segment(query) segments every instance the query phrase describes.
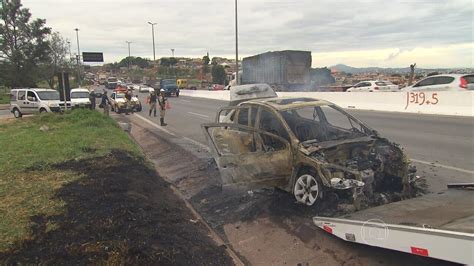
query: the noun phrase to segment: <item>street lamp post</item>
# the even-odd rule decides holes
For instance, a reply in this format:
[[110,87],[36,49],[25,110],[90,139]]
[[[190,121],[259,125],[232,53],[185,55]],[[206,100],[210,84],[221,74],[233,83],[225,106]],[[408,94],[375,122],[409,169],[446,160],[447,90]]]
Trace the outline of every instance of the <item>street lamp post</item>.
[[78,82],[79,88],[81,85],[80,68],[80,51],[79,38],[79,34],[78,36],[79,29],[77,28],[73,29],[76,31],[77,45],[78,53],[76,57],[77,61],[77,66]]
[[149,23],[152,27],[152,32],[153,48],[153,56],[155,62],[156,59],[155,50],[155,46],[154,31],[154,25],[158,24],[156,23],[148,22],[148,25]]
[[175,49],[173,48],[171,49],[172,55],[173,59],[174,57],[174,53]]
[[128,63],[128,68],[130,68],[130,62],[131,58],[130,45],[132,42],[128,41],[125,42],[128,44],[128,61],[127,59]]
[[238,51],[238,16],[237,0],[235,0],[235,44],[236,62],[236,82],[238,86],[239,84],[239,70]]

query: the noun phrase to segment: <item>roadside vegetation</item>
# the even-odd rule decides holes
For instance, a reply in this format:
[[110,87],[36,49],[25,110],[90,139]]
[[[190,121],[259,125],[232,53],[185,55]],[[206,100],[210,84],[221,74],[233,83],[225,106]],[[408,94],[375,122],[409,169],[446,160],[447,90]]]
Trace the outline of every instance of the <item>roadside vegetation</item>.
[[[2,155],[0,159],[0,200],[0,251],[4,251],[12,246],[17,241],[28,238],[31,233],[30,228],[30,217],[40,214],[47,214],[52,215],[61,211],[65,204],[59,200],[51,200],[56,189],[67,183],[78,179],[80,175],[64,170],[58,170],[51,167],[55,164],[70,160],[77,160],[104,155],[115,149],[125,150],[135,155],[140,155],[139,151],[133,143],[111,118],[107,118],[98,112],[92,112],[85,110],[79,110],[68,114],[62,115],[49,114],[6,122],[0,122],[0,144]],[[50,224],[52,229],[55,224]]]
[[208,231],[201,224],[189,222],[195,218],[186,207],[184,202],[175,195],[164,180],[158,176],[153,166],[146,161],[140,149],[117,124],[113,119],[95,111],[85,110],[77,110],[64,114],[48,114],[18,119],[0,120],[0,218],[0,265],[33,264],[114,264],[147,265],[151,264],[184,265],[192,262],[196,265],[230,265],[231,261],[224,249],[218,247],[208,235]]

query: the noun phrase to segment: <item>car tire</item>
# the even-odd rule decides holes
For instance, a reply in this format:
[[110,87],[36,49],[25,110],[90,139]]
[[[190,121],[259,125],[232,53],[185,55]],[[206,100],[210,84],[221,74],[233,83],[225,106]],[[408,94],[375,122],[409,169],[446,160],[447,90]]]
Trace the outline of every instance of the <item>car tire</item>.
[[179,92],[176,92],[176,97],[179,97]]
[[293,188],[293,194],[298,203],[304,204],[308,206],[312,206],[323,198],[323,186],[319,178],[315,174],[311,173],[301,173],[295,181]]
[[141,112],[142,110],[142,106],[141,105],[137,108],[137,112]]
[[16,118],[20,118],[22,117],[22,113],[20,112],[18,108],[14,108],[13,111],[14,117]]
[[41,113],[39,114],[43,113],[47,113],[47,110],[44,108],[40,108],[39,112]]
[[121,112],[120,108],[117,106],[115,106],[115,112],[118,114],[122,113]]

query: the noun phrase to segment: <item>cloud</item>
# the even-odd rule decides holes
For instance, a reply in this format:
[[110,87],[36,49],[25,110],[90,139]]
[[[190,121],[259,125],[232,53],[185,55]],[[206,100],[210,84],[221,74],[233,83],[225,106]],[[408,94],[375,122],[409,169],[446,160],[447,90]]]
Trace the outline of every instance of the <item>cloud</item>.
[[[458,44],[472,43],[472,17],[474,10],[470,0],[362,0],[358,1],[348,0],[239,0],[239,55],[246,56],[272,50],[294,49],[311,51],[316,54],[325,53],[335,55],[339,52],[358,51],[362,54],[384,50],[390,51],[382,58],[392,63],[407,51],[416,47],[446,47]],[[170,48],[174,48],[176,56],[187,56],[202,57],[208,50],[211,56],[223,56],[234,57],[234,0],[162,0],[158,1],[146,0],[40,0],[23,0],[23,4],[30,9],[34,17],[46,18],[48,25],[75,43],[74,27],[80,28],[81,49],[85,51],[103,51],[107,61],[117,60],[127,55],[128,51],[125,41],[132,41],[132,55],[152,57],[151,29],[147,21],[157,22],[156,31],[156,48],[157,56],[171,56]],[[446,55],[441,54],[437,57],[449,67],[456,61]],[[472,65],[472,61],[465,58],[464,65]],[[338,57],[333,57],[333,64],[347,62],[338,62]],[[370,56],[365,63],[372,63]]]

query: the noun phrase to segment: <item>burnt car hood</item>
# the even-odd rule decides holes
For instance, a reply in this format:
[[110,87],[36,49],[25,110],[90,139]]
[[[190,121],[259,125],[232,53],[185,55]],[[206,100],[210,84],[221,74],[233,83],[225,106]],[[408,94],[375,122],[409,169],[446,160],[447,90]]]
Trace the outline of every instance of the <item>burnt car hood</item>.
[[361,137],[348,139],[335,140],[323,142],[317,142],[307,141],[300,144],[300,149],[304,154],[309,155],[320,150],[322,150],[334,147],[341,145],[353,143],[372,143],[377,140],[383,139],[382,138],[375,136],[365,136]]

